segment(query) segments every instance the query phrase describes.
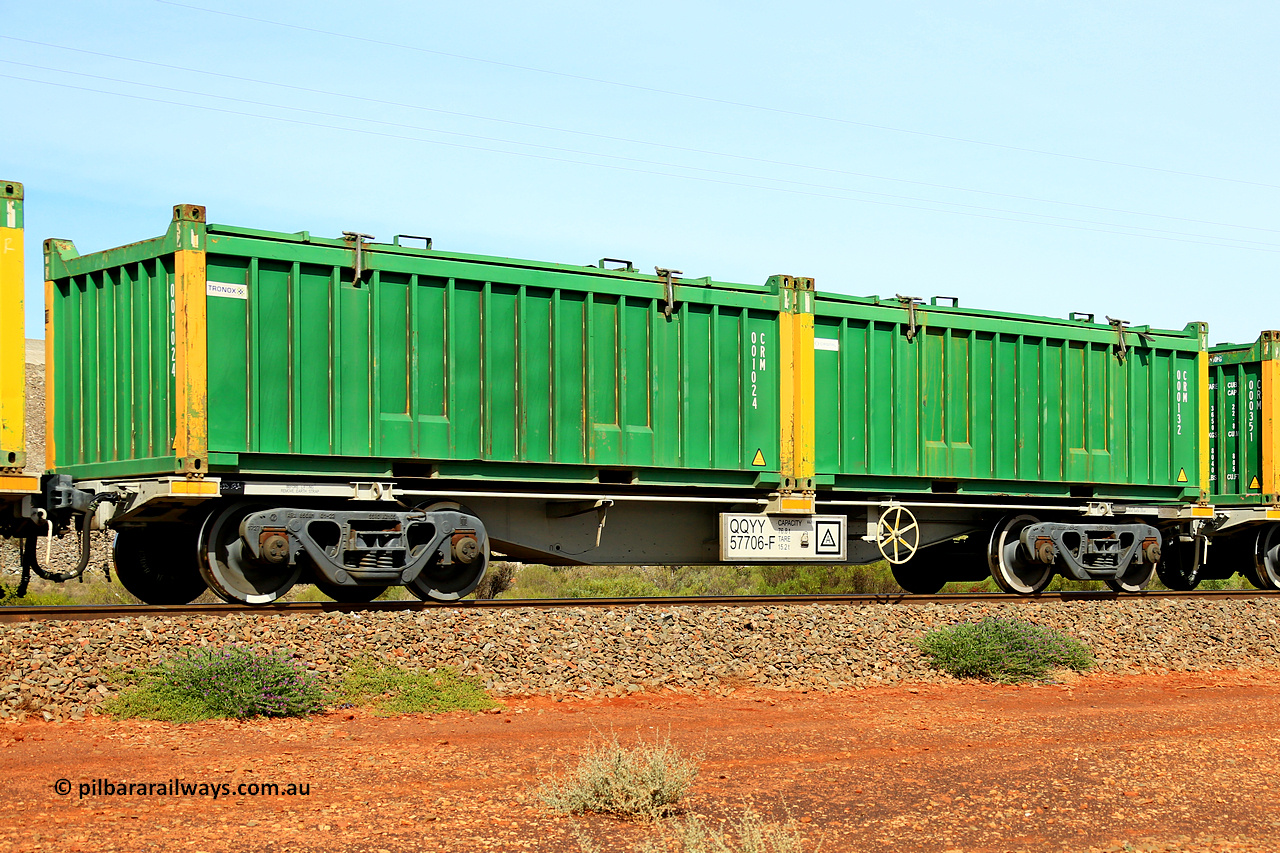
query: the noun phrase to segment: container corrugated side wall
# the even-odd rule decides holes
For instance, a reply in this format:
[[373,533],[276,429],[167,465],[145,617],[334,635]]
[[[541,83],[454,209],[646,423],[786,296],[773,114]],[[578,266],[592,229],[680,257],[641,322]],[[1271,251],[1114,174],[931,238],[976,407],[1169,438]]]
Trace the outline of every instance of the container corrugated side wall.
[[85,476],[121,476],[176,472],[180,467],[175,460],[175,388],[171,291],[174,275],[174,253],[162,239],[128,246],[128,250],[74,258],[74,249],[67,241],[51,241],[46,254],[64,252],[73,273],[50,280],[50,323],[53,393],[46,403],[52,407],[52,433],[48,440],[52,468]]
[[1197,323],[1182,332],[1152,332],[1145,342],[1131,332],[1125,360],[1118,359],[1114,329],[1074,323],[922,306],[916,309],[917,331],[909,340],[908,313],[902,306],[867,300],[819,299],[815,328],[819,480],[839,488],[1144,498],[1199,497],[1202,476],[1200,463],[1202,334]]
[[[679,309],[669,322],[663,317],[661,284],[570,271],[391,251],[375,244],[363,256],[375,269],[356,285],[348,248],[211,233],[208,269],[209,297],[211,463],[230,453],[243,470],[307,470],[329,457],[433,461],[439,475],[591,479],[586,467],[630,469],[641,482],[752,484],[758,474],[778,471],[777,370],[758,369],[752,382],[751,350],[777,338],[777,297],[762,287],[751,293],[681,285]],[[468,462],[585,466],[583,470],[475,467]]]
[[1280,387],[1280,332],[1268,331],[1252,344],[1224,344],[1210,348],[1210,404],[1211,490],[1213,503],[1230,504],[1276,503],[1280,486],[1276,455],[1276,432],[1280,427]]
[[[252,473],[470,477],[494,480],[644,482],[668,485],[767,486],[779,480],[778,366],[763,356],[778,338],[778,287],[682,282],[676,286],[678,307],[670,322],[663,316],[664,286],[652,276],[370,245],[364,249],[365,275],[353,283],[353,247],[343,241],[212,226],[205,233],[201,209],[181,205],[166,236],[81,258],[68,241],[50,241],[46,254],[50,271],[57,469],[84,478],[199,471],[207,435],[207,461],[217,474]],[[207,366],[191,352],[191,331],[175,318],[175,294],[201,309],[207,341]]]

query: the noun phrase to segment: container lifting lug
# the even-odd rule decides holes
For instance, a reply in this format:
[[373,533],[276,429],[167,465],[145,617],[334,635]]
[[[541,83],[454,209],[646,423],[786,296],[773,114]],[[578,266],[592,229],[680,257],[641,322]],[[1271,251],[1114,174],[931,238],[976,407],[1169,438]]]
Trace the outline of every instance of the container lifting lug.
[[899,302],[908,312],[908,326],[906,334],[908,342],[913,341],[918,331],[918,326],[916,316],[916,306],[923,301],[918,297],[897,294],[896,297]]
[[364,240],[374,240],[377,238],[372,235],[357,232],[343,231],[343,237],[352,242],[355,251],[353,284],[358,287],[360,284],[364,272],[363,259],[363,250]]
[[674,277],[683,275],[682,271],[658,267],[655,267],[655,273],[664,279],[665,287],[665,304],[663,310],[665,318],[670,322],[675,303],[674,294]]

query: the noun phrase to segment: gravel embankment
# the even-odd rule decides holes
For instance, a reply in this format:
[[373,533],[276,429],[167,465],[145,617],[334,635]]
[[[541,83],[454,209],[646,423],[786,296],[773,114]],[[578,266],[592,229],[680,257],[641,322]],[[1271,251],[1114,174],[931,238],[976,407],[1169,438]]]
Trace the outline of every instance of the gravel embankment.
[[45,372],[42,360],[39,365],[27,363],[25,367],[26,395],[25,417],[26,473],[38,475],[43,473],[45,466],[45,389],[44,384]]
[[190,647],[238,644],[292,653],[320,674],[331,673],[360,655],[407,667],[451,666],[480,680],[493,695],[614,695],[645,690],[714,691],[739,685],[796,690],[837,690],[908,681],[949,681],[927,667],[912,642],[929,628],[996,615],[1019,618],[1065,631],[1090,645],[1100,671],[1121,673],[1280,667],[1280,600],[1218,602],[1170,601],[849,607],[815,606],[734,608],[652,607],[601,609],[480,611],[443,609],[417,613],[333,614],[322,616],[144,617],[93,622],[55,622],[0,624],[0,717],[32,713],[50,718],[82,716],[114,692],[111,673],[155,664]]

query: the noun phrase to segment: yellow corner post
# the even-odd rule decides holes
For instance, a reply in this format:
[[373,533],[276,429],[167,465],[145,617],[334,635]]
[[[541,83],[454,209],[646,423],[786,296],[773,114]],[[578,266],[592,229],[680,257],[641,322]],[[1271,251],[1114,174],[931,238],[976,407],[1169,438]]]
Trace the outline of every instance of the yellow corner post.
[[1280,503],[1280,459],[1276,458],[1280,450],[1280,331],[1263,331],[1262,340],[1260,425],[1261,429],[1261,474],[1260,481],[1263,498],[1268,503]]
[[45,470],[56,471],[56,453],[55,410],[56,401],[55,368],[54,282],[46,277],[44,294],[45,302],[45,443]]
[[794,362],[797,372],[795,386],[795,463],[794,476],[797,488],[813,492],[816,469],[816,403],[815,399],[814,282],[813,278],[796,278],[795,282],[796,290],[796,311],[794,315],[794,342],[797,349]]
[[1210,478],[1210,457],[1213,452],[1213,446],[1210,436],[1210,392],[1208,341],[1208,326],[1204,323],[1200,323],[1200,350],[1197,361],[1198,369],[1198,430],[1199,460],[1198,480],[1200,496],[1199,500],[1206,503],[1209,499],[1211,487]]
[[174,210],[177,239],[174,263],[173,301],[174,319],[175,428],[174,449],[180,472],[192,476],[203,476],[208,469],[208,382],[207,361],[205,208],[193,205],[177,205]]
[[815,465],[816,411],[814,395],[814,279],[785,276],[781,278],[782,309],[779,317],[780,329],[779,351],[781,355],[779,397],[781,419],[780,440],[780,466],[784,490],[810,491],[814,489]]
[[25,465],[25,371],[23,186],[17,182],[0,180],[0,471],[8,470],[20,471]]

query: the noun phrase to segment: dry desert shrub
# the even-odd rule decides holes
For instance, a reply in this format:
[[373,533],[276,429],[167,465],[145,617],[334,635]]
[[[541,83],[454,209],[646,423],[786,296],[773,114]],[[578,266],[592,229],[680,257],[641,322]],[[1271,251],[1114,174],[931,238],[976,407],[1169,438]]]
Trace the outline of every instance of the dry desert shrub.
[[[710,826],[704,819],[691,814],[663,827],[655,837],[643,839],[633,848],[635,853],[802,853],[802,838],[796,821],[792,818],[781,824],[767,822],[748,806],[740,817],[727,825],[723,822],[717,827]],[[603,853],[602,849],[580,825],[576,830],[580,853]]]
[[614,734],[607,741],[589,745],[575,769],[566,776],[548,781],[538,791],[539,797],[553,810],[566,814],[599,813],[626,819],[654,820],[669,813],[672,806],[684,796],[696,776],[699,762],[678,752],[668,740],[657,738],[650,744],[640,739],[634,747],[623,747]]

